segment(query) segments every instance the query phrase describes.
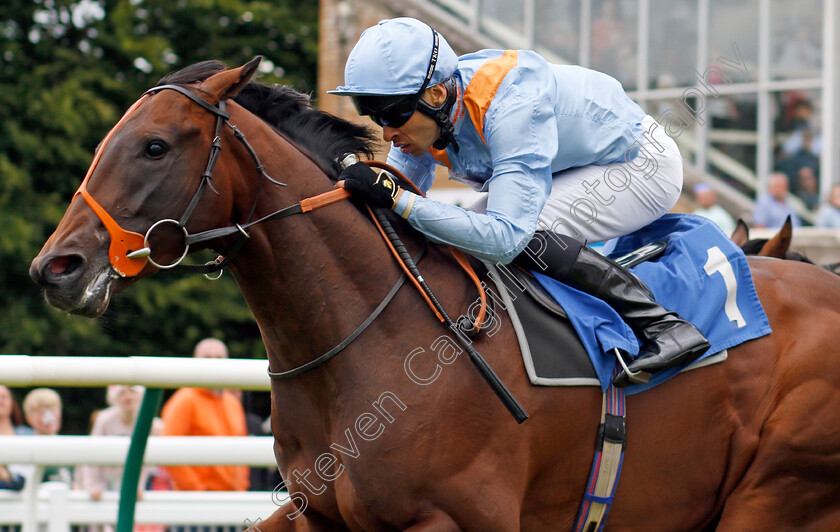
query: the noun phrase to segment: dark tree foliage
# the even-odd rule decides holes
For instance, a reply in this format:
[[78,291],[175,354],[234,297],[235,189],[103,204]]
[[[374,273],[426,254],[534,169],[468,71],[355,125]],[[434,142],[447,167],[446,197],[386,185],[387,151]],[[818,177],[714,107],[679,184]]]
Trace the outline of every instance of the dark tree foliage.
[[[204,336],[216,336],[227,342],[233,357],[265,357],[256,325],[229,275],[214,283],[199,276],[156,274],[119,295],[102,319],[92,320],[71,316],[48,307],[28,275],[28,265],[57,224],[92,159],[94,148],[131,103],[166,73],[205,59],[217,59],[235,67],[258,55],[264,56],[260,81],[287,84],[306,92],[315,86],[318,0],[7,0],[0,3],[0,260],[1,306],[0,317],[0,354],[115,356],[144,355],[189,356],[193,345]],[[101,392],[64,389],[66,432],[86,432],[89,411],[103,403]],[[19,400],[27,390],[16,390]]]

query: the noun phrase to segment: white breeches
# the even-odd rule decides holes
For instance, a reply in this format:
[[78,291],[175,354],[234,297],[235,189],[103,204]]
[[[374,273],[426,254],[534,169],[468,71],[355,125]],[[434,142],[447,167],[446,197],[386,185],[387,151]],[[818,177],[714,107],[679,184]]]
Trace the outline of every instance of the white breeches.
[[554,174],[551,193],[540,215],[537,230],[552,230],[590,243],[603,241],[630,233],[652,222],[667,212],[676,204],[682,188],[683,178],[682,159],[675,142],[649,114],[643,121],[644,137],[637,142],[641,146],[638,156],[629,161],[602,166],[593,165],[570,169]]

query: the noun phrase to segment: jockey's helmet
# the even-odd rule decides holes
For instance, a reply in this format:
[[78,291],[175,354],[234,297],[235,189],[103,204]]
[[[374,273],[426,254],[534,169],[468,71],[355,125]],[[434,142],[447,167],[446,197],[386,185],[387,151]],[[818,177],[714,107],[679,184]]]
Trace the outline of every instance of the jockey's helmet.
[[458,57],[444,38],[427,24],[412,18],[396,18],[380,21],[377,25],[365,30],[349,56],[345,68],[345,85],[327,93],[350,96],[360,115],[369,115],[380,126],[401,127],[417,109],[433,117],[438,110],[421,101],[421,97],[426,88],[444,82],[452,76],[458,66]]

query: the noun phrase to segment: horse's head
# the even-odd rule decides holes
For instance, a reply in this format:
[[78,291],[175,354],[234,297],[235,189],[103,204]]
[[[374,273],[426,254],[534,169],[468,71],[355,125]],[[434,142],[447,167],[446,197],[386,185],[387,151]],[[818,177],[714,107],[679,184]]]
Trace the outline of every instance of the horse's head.
[[743,250],[746,255],[752,255],[804,262],[814,264],[811,260],[801,253],[789,250],[792,242],[793,227],[791,218],[789,215],[785,222],[778,232],[771,239],[749,239],[749,228],[743,220],[739,218],[737,226],[730,238]]
[[[152,90],[135,103],[101,143],[87,175],[59,224],[31,265],[30,275],[44,290],[47,301],[58,308],[88,316],[97,316],[106,309],[112,296],[140,278],[156,271],[156,264],[168,265],[185,253],[184,228],[190,233],[228,225],[233,207],[230,183],[214,181],[197,193],[211,155],[211,147],[219,134],[224,114],[216,105],[235,96],[250,80],[260,62],[258,58],[241,67],[218,72],[186,90]],[[200,208],[193,208],[192,198],[200,203]]]

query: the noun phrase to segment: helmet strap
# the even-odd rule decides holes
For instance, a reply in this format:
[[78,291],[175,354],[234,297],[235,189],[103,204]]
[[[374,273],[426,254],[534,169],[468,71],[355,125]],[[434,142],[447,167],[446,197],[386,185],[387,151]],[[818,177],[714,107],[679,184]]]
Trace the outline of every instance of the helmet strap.
[[456,153],[458,153],[460,149],[454,137],[454,126],[450,118],[451,111],[456,99],[457,93],[453,77],[450,77],[441,82],[446,91],[446,99],[440,106],[432,106],[421,99],[418,105],[418,110],[435,120],[436,124],[441,128],[441,133],[437,140],[433,143],[433,147],[439,150],[443,150],[451,143]]

